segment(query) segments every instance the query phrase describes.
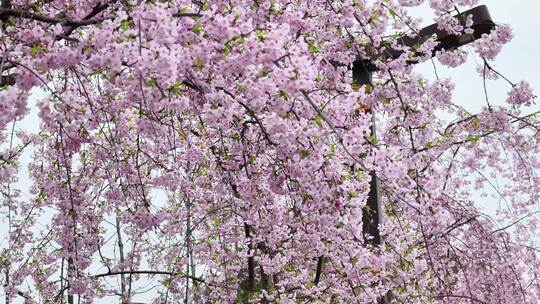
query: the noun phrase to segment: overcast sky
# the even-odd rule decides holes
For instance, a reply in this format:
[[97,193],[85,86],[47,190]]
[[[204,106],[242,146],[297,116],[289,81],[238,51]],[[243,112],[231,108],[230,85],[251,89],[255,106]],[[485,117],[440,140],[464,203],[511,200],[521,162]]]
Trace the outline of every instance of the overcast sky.
[[[540,0],[517,0],[513,1],[497,0],[484,0],[479,3],[487,5],[493,20],[497,23],[506,23],[511,25],[514,35],[514,39],[504,47],[502,51],[492,65],[496,69],[515,83],[525,79],[535,88],[535,94],[540,96],[540,63],[539,59],[540,51],[540,20],[539,16],[540,8]],[[438,73],[440,77],[451,77],[456,86],[455,93],[455,101],[471,110],[479,110],[485,103],[482,79],[476,71],[475,58],[478,64],[482,64],[481,60],[470,55],[468,62],[456,69],[445,69],[439,66]],[[510,87],[503,81],[488,81],[488,93],[491,101],[495,104],[504,102]],[[416,69],[427,77],[434,78],[433,66],[429,62],[418,66]],[[423,26],[433,23],[433,17],[429,15],[429,9],[416,9],[414,15],[424,16]],[[535,108],[539,108],[538,104]]]
[[[535,95],[540,95],[540,62],[539,58],[540,52],[540,20],[538,16],[540,9],[540,0],[518,0],[514,1],[494,0],[485,0],[478,3],[487,5],[494,23],[505,23],[510,25],[514,34],[514,38],[509,44],[505,45],[496,59],[490,65],[514,83],[524,80],[528,81],[534,89]],[[474,55],[470,46],[461,48],[469,52],[468,61],[464,64],[457,68],[445,68],[435,60],[439,77],[450,77],[455,85],[453,101],[473,113],[480,111],[486,104],[482,76],[476,71],[477,65],[483,65],[481,58]],[[511,87],[506,81],[500,79],[495,81],[487,80],[487,87],[490,104],[495,105],[503,105],[507,97],[507,93]],[[486,213],[494,216],[498,203],[492,199],[476,196],[471,199]],[[428,25],[433,23],[433,18],[430,14],[431,10],[427,6],[410,10],[417,16],[423,17],[422,25]],[[414,70],[431,79],[435,79],[435,71],[430,61],[417,65]],[[536,104],[526,112],[540,111],[540,99]]]

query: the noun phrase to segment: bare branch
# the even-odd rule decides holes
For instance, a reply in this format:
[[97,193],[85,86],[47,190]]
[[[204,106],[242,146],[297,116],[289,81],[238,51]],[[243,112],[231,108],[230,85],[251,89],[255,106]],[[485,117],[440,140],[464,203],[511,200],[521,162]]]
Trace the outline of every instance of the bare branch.
[[205,280],[198,277],[187,275],[183,273],[179,272],[173,272],[153,270],[127,270],[125,271],[111,271],[113,272],[102,273],[91,276],[93,278],[101,278],[109,276],[122,275],[133,275],[137,274],[158,275],[181,276],[187,277],[195,281],[206,284],[207,285],[214,286],[211,284],[206,282]]

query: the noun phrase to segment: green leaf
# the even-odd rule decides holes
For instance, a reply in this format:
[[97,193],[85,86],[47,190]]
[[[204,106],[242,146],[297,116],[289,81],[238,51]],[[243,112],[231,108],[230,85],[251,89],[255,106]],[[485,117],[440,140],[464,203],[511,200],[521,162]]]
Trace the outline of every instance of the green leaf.
[[41,5],[37,3],[33,3],[31,6],[32,10],[37,13],[39,13],[41,10]]
[[30,53],[32,57],[35,57],[39,52],[44,51],[47,49],[38,44],[34,44],[30,49]]
[[372,92],[373,88],[370,84],[366,84],[365,87],[365,92],[366,94],[370,94]]
[[255,32],[257,38],[261,40],[262,42],[266,37],[266,33],[267,35],[266,31],[257,29]]
[[309,42],[311,43],[308,43],[308,49],[309,49],[311,53],[318,53],[319,51],[318,47],[313,43]]
[[234,140],[238,142],[241,140],[240,134],[236,132],[232,133],[231,133],[230,137]]
[[353,91],[358,92],[360,89],[362,85],[358,84],[357,82],[353,80],[352,85],[351,84]]
[[195,60],[194,65],[197,69],[202,70],[204,66],[204,64],[203,64],[201,59],[198,56]]
[[90,45],[85,45],[84,47],[83,45],[82,51],[83,55],[85,53],[90,49],[91,49],[92,46]]
[[148,80],[148,85],[153,88],[156,88],[157,86],[157,79],[155,77],[151,77],[149,81]]
[[232,46],[228,43],[227,42],[222,50],[221,50],[223,54],[228,55],[230,52],[232,48]]
[[120,28],[122,31],[126,31],[130,28],[130,24],[129,20],[125,19],[120,22]]
[[185,91],[183,89],[184,85],[182,82],[175,82],[169,89],[169,91],[174,95],[179,95]]
[[314,119],[315,124],[319,127],[322,127],[322,117],[319,115],[317,115]]
[[201,8],[202,11],[206,11],[209,10],[209,4],[208,2],[204,2]]
[[201,24],[195,24],[192,29],[193,32],[197,34],[199,34],[203,32],[204,28]]
[[335,144],[330,144],[329,147],[330,151],[330,155],[331,155],[333,156],[335,152]]
[[474,117],[471,121],[471,125],[474,127],[479,127],[481,123],[480,119],[478,117]]
[[232,49],[234,46],[242,44],[244,42],[244,38],[237,36],[239,37],[234,37],[225,42],[224,48],[221,50],[223,54],[229,54]]
[[123,3],[124,7],[129,11],[131,11],[133,9],[134,5],[135,4],[131,3],[133,1],[128,0],[124,0]]
[[480,140],[481,136],[479,135],[470,135],[467,137],[467,141],[468,141],[472,143],[476,143]]
[[374,144],[378,143],[377,142],[377,140],[376,136],[372,135],[371,135],[367,137],[368,141]]
[[287,100],[289,99],[289,95],[288,93],[284,91],[280,91],[279,96],[285,98],[283,99]]

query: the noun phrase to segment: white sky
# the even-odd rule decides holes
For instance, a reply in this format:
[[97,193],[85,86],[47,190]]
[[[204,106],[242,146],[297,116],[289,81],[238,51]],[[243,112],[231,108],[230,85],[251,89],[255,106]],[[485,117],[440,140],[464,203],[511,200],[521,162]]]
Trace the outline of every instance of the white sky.
[[[539,58],[540,52],[540,19],[538,15],[540,10],[540,0],[516,0],[512,1],[502,0],[484,0],[479,3],[487,5],[493,20],[497,23],[509,23],[513,30],[514,38],[509,44],[504,46],[502,51],[492,65],[496,69],[515,83],[523,79],[527,80],[535,89],[536,95],[540,95],[540,62]],[[473,56],[469,56],[466,64],[454,69],[444,69],[439,64],[438,71],[440,77],[451,77],[456,86],[454,97],[455,102],[472,110],[479,110],[485,103],[483,88],[483,80],[476,71],[476,66]],[[488,81],[488,93],[490,97],[490,102],[501,103],[506,99],[509,86],[502,81]],[[428,78],[434,78],[433,66],[429,62],[421,65],[416,69]],[[417,8],[418,16],[429,16],[429,11]],[[422,25],[428,25],[432,23],[431,17],[425,17]],[[477,64],[483,64],[479,59]]]
[[[490,65],[514,83],[524,80],[528,81],[534,89],[535,95],[540,96],[540,57],[540,36],[538,32],[540,28],[540,19],[538,15],[540,8],[540,0],[518,0],[514,1],[496,0],[485,0],[478,3],[487,5],[494,23],[506,23],[510,25],[514,34],[513,40],[504,46],[501,52]],[[482,76],[476,71],[477,65],[483,66],[482,60],[472,52],[472,47],[466,45],[460,49],[470,52],[466,63],[456,68],[447,68],[441,65],[435,60],[438,74],[440,78],[450,78],[455,85],[453,101],[473,113],[480,111],[486,104]],[[510,86],[506,81],[500,79],[495,81],[489,79],[486,84],[490,103],[494,105],[501,105],[505,103]],[[472,198],[485,213],[495,216],[497,203],[491,199],[476,196]],[[436,79],[432,62],[428,61],[416,66],[415,71],[430,79]],[[421,24],[425,26],[434,23],[429,8],[425,6],[410,11],[413,15],[422,17],[426,16]],[[525,112],[531,112],[540,110],[540,97],[536,104]]]

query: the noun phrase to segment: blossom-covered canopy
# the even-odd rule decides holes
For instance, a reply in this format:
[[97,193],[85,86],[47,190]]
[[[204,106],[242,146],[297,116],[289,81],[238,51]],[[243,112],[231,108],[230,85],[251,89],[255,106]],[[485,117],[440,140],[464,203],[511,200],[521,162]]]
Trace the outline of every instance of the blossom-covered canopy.
[[[146,0],[1,0],[0,122],[2,146],[0,157],[1,217],[8,237],[2,244],[0,259],[6,301],[38,303],[374,303],[384,295],[398,303],[535,303],[540,296],[540,262],[532,238],[538,230],[535,216],[540,190],[538,116],[530,111],[535,98],[527,81],[512,82],[490,64],[512,35],[508,25],[498,25],[467,48],[437,51],[438,61],[450,67],[474,63],[468,56],[480,63],[478,76],[508,87],[508,96],[497,96],[503,106],[493,106],[488,98],[471,102],[486,104],[482,111],[471,114],[452,98],[454,86],[450,79],[425,80],[408,62],[430,60],[437,37],[411,47],[400,46],[397,37],[416,34],[421,26],[407,8],[429,4],[439,28],[453,34],[470,33],[471,16],[451,17],[478,3],[474,0]],[[361,230],[372,170],[380,180],[384,222],[379,228],[385,244],[374,245]],[[352,62],[361,57],[377,67],[372,85],[359,85],[352,80]],[[20,126],[30,107],[39,107],[39,133],[27,132]],[[489,204],[499,206],[496,220],[478,210],[476,200],[486,191]],[[30,196],[22,196],[17,181],[28,170],[31,180]],[[389,48],[404,50],[397,60],[384,55]],[[21,155],[27,151],[33,155],[29,165],[21,166]],[[377,123],[377,137],[371,135],[372,112]],[[37,103],[28,103],[36,95]]]

